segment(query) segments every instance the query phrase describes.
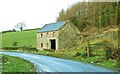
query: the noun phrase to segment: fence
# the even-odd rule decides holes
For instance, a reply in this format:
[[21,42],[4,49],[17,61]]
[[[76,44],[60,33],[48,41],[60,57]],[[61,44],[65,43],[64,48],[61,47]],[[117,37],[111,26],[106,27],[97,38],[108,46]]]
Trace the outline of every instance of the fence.
[[107,59],[111,59],[109,58],[114,59],[119,59],[116,57],[120,56],[120,54],[118,48],[117,48],[110,46],[105,45],[107,44],[102,43],[94,44],[90,44],[88,41],[86,49],[86,53],[88,57],[95,56],[105,56],[106,58]]

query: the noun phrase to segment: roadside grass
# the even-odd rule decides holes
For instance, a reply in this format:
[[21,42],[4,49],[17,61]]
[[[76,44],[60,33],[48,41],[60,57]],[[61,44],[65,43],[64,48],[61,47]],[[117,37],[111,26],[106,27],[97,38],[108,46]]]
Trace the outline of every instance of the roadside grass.
[[[59,50],[53,51],[52,52],[50,51],[41,50],[37,51],[32,50],[34,51],[30,51],[26,50],[22,51],[12,50],[14,51],[10,50],[6,50],[8,51],[17,52],[15,51],[20,52],[22,52],[35,54],[49,56],[59,58],[70,60],[81,62],[89,63],[95,65],[95,66],[99,66],[104,67],[109,69],[118,70],[118,61],[110,59],[108,61],[105,56],[98,56],[88,57],[84,57],[84,55],[83,55],[85,51],[83,50],[76,50],[70,49],[68,50]],[[76,52],[82,53],[80,54],[82,55],[76,56],[75,57]]]
[[108,61],[105,56],[98,56],[88,57],[84,57],[84,55],[83,54],[85,53],[80,53],[82,54],[78,56],[75,56],[76,52],[80,52],[79,53],[84,51],[82,50],[74,50],[74,52],[73,52],[70,50],[67,51],[67,50],[64,52],[63,53],[64,49],[61,53],[61,51],[49,52],[44,51],[38,52],[36,53],[41,55],[52,56],[53,57],[65,59],[72,60],[80,62],[83,62],[93,64],[97,66],[99,66],[111,69],[116,70],[118,70],[118,61],[110,59]]
[[33,64],[23,59],[16,57],[6,55],[2,55],[2,70],[3,74],[5,72],[34,72],[32,73],[36,74],[36,72],[35,68]]
[[60,58],[71,60],[78,61],[79,62],[83,62],[93,64],[97,66],[99,66],[111,69],[116,70],[118,70],[118,61],[110,59],[108,61],[105,56],[98,56],[88,57],[84,57],[83,54],[85,53],[81,53],[81,55],[77,56],[75,56],[75,52],[82,52],[82,49],[81,51],[79,50],[74,50],[74,52],[69,52],[71,51],[66,52],[68,51],[64,52],[59,52],[61,51],[57,52],[53,52],[46,55],[49,56]]
[[77,57],[73,60],[78,61],[79,61],[87,63],[93,64],[97,66],[106,67],[104,68],[112,69],[117,71],[118,69],[118,64],[119,62],[115,60],[110,59],[108,60],[103,57],[98,56],[100,57],[97,56],[93,57],[82,58],[80,55],[79,57]]

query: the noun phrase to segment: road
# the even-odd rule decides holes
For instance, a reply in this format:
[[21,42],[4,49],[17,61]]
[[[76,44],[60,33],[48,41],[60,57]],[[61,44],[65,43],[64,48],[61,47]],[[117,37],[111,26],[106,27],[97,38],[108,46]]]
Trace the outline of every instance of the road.
[[93,64],[82,63],[84,62],[79,62],[68,60],[56,58],[45,56],[33,54],[24,53],[16,52],[0,52],[2,54],[4,54],[12,56],[16,56],[27,60],[31,62],[35,65],[37,73],[38,72],[115,72],[112,70],[101,67],[92,65]]

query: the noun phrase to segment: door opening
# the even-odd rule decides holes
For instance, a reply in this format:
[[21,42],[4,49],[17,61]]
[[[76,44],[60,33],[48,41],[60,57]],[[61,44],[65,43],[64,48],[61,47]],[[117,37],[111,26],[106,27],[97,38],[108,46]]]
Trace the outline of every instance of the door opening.
[[56,43],[55,39],[51,40],[50,39],[51,45],[51,49],[57,50],[56,49]]

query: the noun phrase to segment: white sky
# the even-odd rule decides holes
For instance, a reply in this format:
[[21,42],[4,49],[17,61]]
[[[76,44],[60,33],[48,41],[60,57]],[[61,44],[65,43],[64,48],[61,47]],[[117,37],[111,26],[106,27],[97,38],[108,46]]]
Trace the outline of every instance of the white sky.
[[27,28],[40,28],[45,24],[49,23],[56,22],[56,18],[58,17],[59,13],[62,8],[66,10],[69,7],[73,4],[82,0],[0,0],[0,32],[3,31],[8,30],[12,30],[16,24],[20,22],[24,22],[27,26]]

